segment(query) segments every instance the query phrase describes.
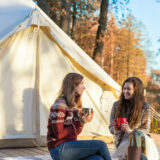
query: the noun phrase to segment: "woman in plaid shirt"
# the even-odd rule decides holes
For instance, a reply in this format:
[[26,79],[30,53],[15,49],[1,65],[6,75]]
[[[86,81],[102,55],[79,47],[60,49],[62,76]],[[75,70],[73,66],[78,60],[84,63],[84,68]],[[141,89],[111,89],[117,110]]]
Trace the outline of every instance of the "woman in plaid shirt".
[[[144,90],[142,81],[139,78],[135,77],[131,77],[127,79],[123,82],[122,88],[122,92],[120,97],[118,101],[114,103],[114,104],[112,108],[110,119],[110,124],[109,128],[111,133],[114,134],[115,146],[116,146],[115,150],[112,155],[112,160],[147,160],[147,156],[146,147],[145,143],[149,133],[150,127],[150,108],[148,104],[144,101]],[[117,127],[117,119],[120,118],[126,118],[126,122],[122,123],[120,127]],[[155,146],[152,142],[152,146],[154,146],[155,148]],[[158,159],[153,159],[156,160]]]

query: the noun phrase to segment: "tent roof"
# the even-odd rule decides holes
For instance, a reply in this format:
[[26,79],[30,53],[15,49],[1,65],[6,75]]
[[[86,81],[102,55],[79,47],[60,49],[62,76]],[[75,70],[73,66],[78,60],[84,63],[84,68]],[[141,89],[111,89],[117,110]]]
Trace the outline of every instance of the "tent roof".
[[0,3],[0,21],[1,25],[0,30],[0,43],[2,42],[14,34],[34,24],[38,26],[48,26],[53,37],[61,49],[63,49],[66,55],[71,61],[73,63],[74,63],[81,72],[101,86],[103,90],[108,90],[112,91],[114,95],[119,95],[120,91],[121,90],[119,85],[98,65],[72,40],[41,10],[35,3],[30,0],[1,0]]

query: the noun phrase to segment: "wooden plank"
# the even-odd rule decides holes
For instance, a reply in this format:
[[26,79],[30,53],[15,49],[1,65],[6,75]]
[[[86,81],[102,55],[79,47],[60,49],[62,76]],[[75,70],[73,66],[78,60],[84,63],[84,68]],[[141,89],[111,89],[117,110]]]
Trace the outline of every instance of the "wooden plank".
[[39,149],[49,154],[48,148],[46,147],[40,147]]
[[37,153],[29,148],[26,148],[25,150],[26,154],[27,152],[29,156],[36,155],[37,155]]
[[12,157],[16,157],[19,156],[19,152],[17,151],[15,150],[17,149],[9,149],[8,153],[9,151],[9,153]]
[[0,158],[4,158],[8,156],[7,154],[1,152],[1,149],[0,152]]
[[35,152],[33,152],[29,150],[27,149],[29,148],[20,148],[16,150],[20,151],[19,152],[19,156],[29,156],[36,155]]
[[14,151],[14,149],[10,149],[6,150],[7,149],[1,149],[1,153],[6,154],[7,157],[11,157],[9,156],[14,157],[15,157],[19,155],[20,154],[16,154]]
[[36,155],[42,155],[49,154],[49,152],[45,152],[44,150],[40,150],[39,148],[29,148],[27,149],[36,153],[38,154]]
[[17,148],[15,150],[14,148],[14,152],[17,154],[19,155],[17,156],[27,156],[31,154],[25,152],[26,150],[21,148]]

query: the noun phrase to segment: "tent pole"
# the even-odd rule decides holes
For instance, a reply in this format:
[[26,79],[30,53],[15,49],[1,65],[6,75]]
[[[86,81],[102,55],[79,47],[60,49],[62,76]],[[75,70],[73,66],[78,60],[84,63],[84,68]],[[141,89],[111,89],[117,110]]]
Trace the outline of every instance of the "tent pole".
[[[37,25],[37,36],[36,51],[36,73],[35,77],[36,75],[35,80],[35,113],[36,111],[35,116],[36,116],[35,118],[36,122],[35,125],[36,123],[35,129],[36,127],[36,138],[40,138],[40,115],[39,100],[39,87],[40,71],[40,66],[39,62],[40,64],[39,60],[40,62],[39,49],[39,45],[40,41],[39,43],[40,39],[39,34],[40,30],[39,25],[39,13],[37,17],[38,20]],[[36,145],[38,146],[37,142]]]

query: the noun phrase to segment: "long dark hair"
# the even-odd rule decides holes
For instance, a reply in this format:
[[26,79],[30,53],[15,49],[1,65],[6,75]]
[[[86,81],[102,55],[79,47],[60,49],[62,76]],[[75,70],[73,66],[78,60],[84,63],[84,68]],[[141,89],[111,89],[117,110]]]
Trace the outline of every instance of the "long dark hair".
[[83,76],[77,73],[70,73],[66,75],[63,80],[61,88],[59,92],[58,98],[63,97],[64,97],[69,108],[77,107],[78,108],[82,108],[81,100],[80,99],[80,95],[78,95],[75,91],[75,87],[79,85],[83,79]]
[[[144,89],[142,81],[139,78],[135,77],[128,77],[124,82],[122,86],[122,92],[120,97],[118,101],[118,104],[117,109],[115,115],[116,118],[118,118],[122,117],[126,115],[127,107],[129,110],[128,121],[130,128],[134,129],[133,128],[141,121],[142,112],[142,108],[144,103]],[[123,89],[126,82],[132,83],[134,88],[134,93],[130,100],[126,100],[123,93]]]

